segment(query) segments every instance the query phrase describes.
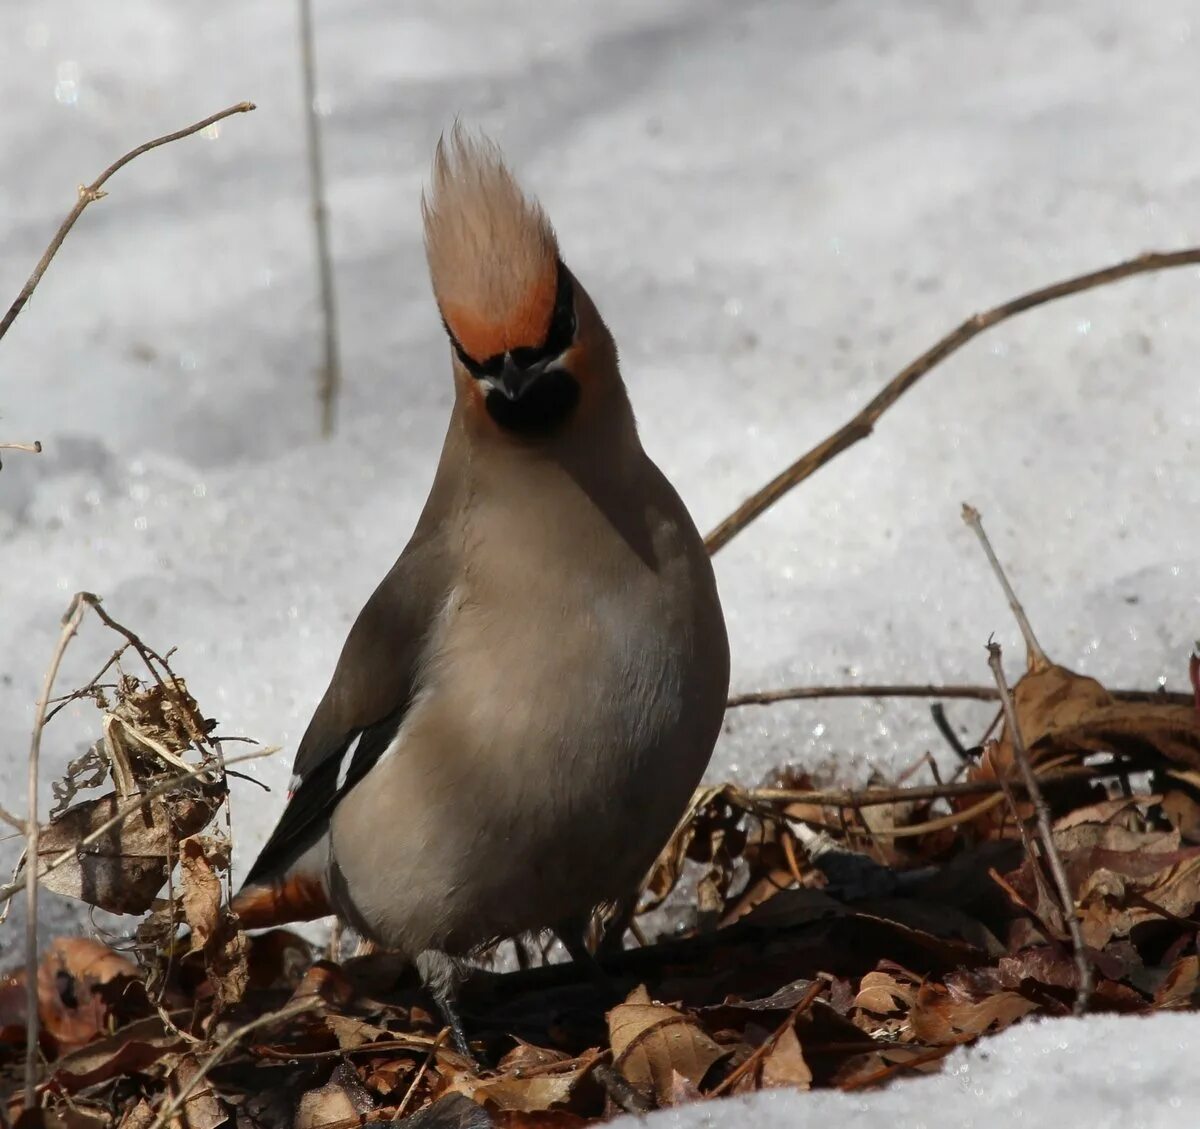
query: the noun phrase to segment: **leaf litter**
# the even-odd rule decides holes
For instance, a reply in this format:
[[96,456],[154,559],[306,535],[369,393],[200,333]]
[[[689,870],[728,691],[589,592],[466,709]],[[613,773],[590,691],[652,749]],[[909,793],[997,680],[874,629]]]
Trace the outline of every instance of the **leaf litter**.
[[[45,887],[105,909],[143,915],[129,946],[76,937],[52,940],[38,970],[41,1068],[36,1118],[73,1129],[350,1128],[379,1120],[411,1127],[565,1127],[766,1088],[865,1088],[933,1071],[948,1052],[1033,1016],[1070,1015],[1080,977],[1062,908],[1022,825],[1034,822],[1007,726],[984,738],[951,780],[909,788],[877,777],[861,793],[822,792],[805,772],[784,767],[756,789],[727,784],[701,789],[640,890],[639,917],[669,904],[681,926],[650,944],[634,919],[629,946],[603,945],[606,985],[564,963],[472,973],[461,997],[479,1064],[455,1052],[416,976],[385,952],[331,960],[288,929],[248,937],[226,907],[231,837],[218,823],[228,794],[220,740],[166,660],[139,646],[152,678],[121,674],[109,693],[89,684],[73,696],[92,699],[102,712],[101,741],[71,764],[39,849]],[[1200,1006],[1200,709],[1153,700],[1117,700],[1098,682],[1055,664],[1031,646],[1029,668],[1013,689],[1016,717],[1047,804],[1095,984],[1089,1010],[1142,1014]],[[0,1087],[10,1124],[19,1117],[26,997],[20,970],[0,978]],[[95,800],[77,797],[109,781],[113,789]]]

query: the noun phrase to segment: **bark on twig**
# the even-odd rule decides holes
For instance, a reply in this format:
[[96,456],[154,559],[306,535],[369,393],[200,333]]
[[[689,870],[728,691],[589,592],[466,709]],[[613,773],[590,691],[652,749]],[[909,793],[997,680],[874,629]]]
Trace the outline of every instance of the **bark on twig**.
[[128,152],[111,165],[93,183],[79,188],[77,202],[59,228],[25,285],[0,322],[0,340],[4,336],[29,299],[70,230],[88,205],[106,195],[102,188],[109,178],[135,158],[153,149],[196,133],[231,115],[255,110],[255,105],[250,102],[241,102],[185,128],[147,142]]
[[[1086,1012],[1093,986],[1093,970],[1085,950],[1074,899],[1062,860],[1053,839],[1050,812],[1032,767],[1021,732],[1014,702],[1003,670],[1000,644],[988,642],[989,663],[1000,691],[1014,755],[1034,809],[1040,843],[1062,904],[1062,912],[1071,940],[1078,980],[1073,1011],[1078,1016]],[[1020,824],[1020,817],[1014,805],[1014,816]],[[1036,860],[1031,857],[1031,865],[1037,865]]]
[[962,507],[962,519],[975,533],[994,573],[1002,588],[1025,642],[1027,653],[1027,663],[1030,669],[1052,665],[1037,639],[1030,623],[983,528],[979,510],[965,502]]
[[336,305],[336,296],[330,246],[324,165],[317,105],[316,61],[311,0],[299,0],[300,38],[311,208],[314,231],[318,281],[323,323],[323,361],[318,384],[322,434],[328,438],[334,431],[336,400],[341,381]]
[[832,459],[871,434],[879,418],[925,374],[980,333],[1020,313],[1053,300],[1111,283],[1131,276],[1200,263],[1200,246],[1172,252],[1150,252],[1129,260],[1035,290],[969,318],[898,373],[858,414],[751,496],[706,536],[706,547],[711,555],[717,552],[783,496]]
[[[753,691],[732,695],[727,702],[727,708],[732,709],[755,705],[767,705],[788,701],[819,699],[877,697],[963,699],[985,701],[999,701],[1000,695],[994,686],[972,685],[865,685],[794,687],[760,691]],[[1121,701],[1150,702],[1174,705],[1190,705],[1193,701],[1193,694],[1157,690],[1119,689],[1108,691],[1114,699]]]

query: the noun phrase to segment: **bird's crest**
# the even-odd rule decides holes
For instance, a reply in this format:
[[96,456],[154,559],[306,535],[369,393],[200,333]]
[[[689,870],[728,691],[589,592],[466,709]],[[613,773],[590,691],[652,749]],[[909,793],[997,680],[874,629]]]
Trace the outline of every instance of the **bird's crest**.
[[545,341],[554,308],[558,278],[558,247],[552,227],[537,201],[526,197],[506,166],[497,145],[484,138],[474,137],[457,125],[437,143],[430,190],[422,198],[426,251],[435,298],[449,330],[469,357],[479,362],[514,349],[537,347]]

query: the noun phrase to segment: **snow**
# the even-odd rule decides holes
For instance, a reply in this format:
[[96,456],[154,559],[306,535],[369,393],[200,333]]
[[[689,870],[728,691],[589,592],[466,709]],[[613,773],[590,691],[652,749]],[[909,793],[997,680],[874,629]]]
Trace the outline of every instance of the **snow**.
[[[241,871],[274,823],[294,749],[354,614],[403,545],[430,481],[450,400],[446,347],[424,277],[417,200],[436,135],[458,114],[493,134],[553,217],[568,259],[613,327],[646,443],[707,530],[765,480],[852,415],[901,366],[966,316],[1035,286],[1136,254],[1196,243],[1200,150],[1191,144],[1200,71],[1194,4],[1161,0],[1148,11],[1113,0],[1018,6],[951,0],[909,4],[598,0],[318,5],[319,60],[346,382],[335,439],[316,437],[318,329],[292,5],[215,0],[198,8],[126,0],[119,17],[82,0],[2,7],[0,296],[14,296],[82,184],[131,146],[249,97],[260,109],[135,161],[86,212],[0,349],[0,440],[43,440],[45,455],[8,454],[0,480],[0,796],[19,807],[33,703],[71,592],[86,588],[159,649],[179,645],[177,667],[224,733],[249,735],[284,751],[246,768],[274,790],[240,786],[233,799]],[[734,690],[847,681],[986,681],[983,641],[994,631],[1016,671],[1020,640],[958,507],[977,505],[1049,652],[1112,685],[1184,685],[1187,651],[1200,630],[1199,270],[1185,269],[1074,297],[1004,323],[931,373],[859,444],[788,497],[716,558],[731,633]],[[806,702],[731,713],[711,774],[752,780],[778,761],[799,761],[851,782],[944,749],[923,703]],[[984,1089],[977,1125],[1011,1114],[999,1063],[1030,1063],[1027,1117],[1049,1113],[1055,1079],[1040,1051],[1050,1027],[1025,1027],[962,1057]],[[865,1098],[766,1096],[762,1111],[823,1108],[852,1125],[861,1104],[937,1124],[921,1093],[956,1094],[962,1078],[950,1075]],[[1156,1019],[1143,1037],[1142,1117],[1153,1080],[1200,1021]],[[95,712],[81,705],[55,720],[43,751],[47,780],[95,734]],[[68,654],[60,686],[78,685],[111,653],[112,641],[92,622]],[[1070,1044],[1124,1063],[1133,1040],[1110,1020],[1088,1020]],[[1090,1077],[1095,1125],[1118,1109],[1119,1078]],[[47,898],[46,929],[77,926],[79,907]],[[20,937],[20,908],[0,932],[0,964]],[[973,733],[981,712],[955,703],[950,717]]]
[[653,1115],[646,1120],[626,1116],[611,1122],[612,1129],[629,1129],[647,1122],[656,1129],[702,1129],[753,1124],[758,1129],[832,1125],[840,1129],[1048,1129],[1085,1126],[1089,1129],[1174,1129],[1187,1124],[1200,1102],[1200,1079],[1193,1068],[1200,1029],[1193,1016],[1169,1014],[1149,1019],[1106,1016],[1026,1022],[971,1048],[958,1049],[945,1059],[941,1074],[893,1083],[888,1089],[846,1094],[824,1090],[801,1095],[789,1090],[768,1091],[720,1103],[703,1103]]

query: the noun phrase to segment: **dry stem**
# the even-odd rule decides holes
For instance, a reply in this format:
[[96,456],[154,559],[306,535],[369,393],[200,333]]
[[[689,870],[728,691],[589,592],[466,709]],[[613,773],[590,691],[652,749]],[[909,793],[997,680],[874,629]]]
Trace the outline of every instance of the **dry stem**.
[[[65,650],[76,633],[86,606],[77,593],[62,620],[62,629],[45,676],[42,690],[37,702],[28,763],[28,812],[25,829],[27,857],[36,861],[40,830],[37,811],[37,799],[41,737],[44,728],[48,704]],[[39,1022],[37,928],[37,905],[38,891],[36,862],[25,875],[27,902],[26,941],[26,1047],[24,1089],[24,1109],[33,1110],[35,1101]]]
[[[1093,985],[1093,971],[1085,951],[1074,900],[1061,857],[1054,842],[1049,810],[1030,762],[1021,732],[1014,702],[1003,670],[1000,644],[988,642],[989,663],[1000,692],[1014,755],[1034,807],[1039,839],[1061,902],[1063,915],[1071,939],[1078,980],[1073,1012],[1078,1016],[1086,1012]],[[1014,816],[1020,825],[1020,816],[1014,804]],[[1031,856],[1031,865],[1037,866],[1037,860]]]
[[4,336],[29,299],[70,230],[88,205],[106,195],[101,189],[110,177],[135,158],[153,149],[196,133],[229,116],[254,110],[254,103],[241,102],[185,128],[147,142],[128,152],[111,165],[90,185],[80,187],[76,204],[61,225],[23,288],[0,322],[0,340]]
[[[0,888],[0,905],[4,904],[29,882],[31,874],[36,873],[36,878],[40,880],[69,861],[77,857],[79,852],[97,841],[153,800],[173,790],[190,779],[212,771],[220,771],[221,765],[201,764],[156,785],[123,807],[114,815],[74,844],[49,861],[44,867],[37,867],[36,854],[26,854],[26,873],[23,882],[14,882]],[[225,760],[222,765],[231,765],[272,755],[279,751],[278,746],[258,750]]]
[[[0,450],[14,450],[29,453],[38,454],[42,453],[43,448],[40,441],[35,441],[31,443],[12,442],[8,443],[0,443]],[[3,462],[0,459],[0,470],[3,466]]]
[[341,381],[336,309],[336,298],[330,246],[320,125],[316,108],[317,93],[316,66],[311,0],[299,0],[300,34],[310,192],[319,288],[323,320],[323,361],[318,388],[322,434],[327,437],[333,433],[336,397]]
[[993,570],[1004,592],[1025,642],[1027,651],[1027,663],[1030,669],[1048,667],[1051,663],[1038,641],[1026,614],[1009,582],[1002,566],[983,528],[979,510],[965,502],[962,507],[962,519],[974,531]]
[[163,1129],[179,1111],[199,1084],[217,1064],[240,1040],[253,1031],[277,1022],[291,1019],[322,1006],[323,1001],[313,995],[292,1002],[277,1011],[264,1014],[238,1028],[221,1041],[212,1053],[206,1057],[189,1081],[169,1103],[159,1112],[149,1129]]
[[1172,252],[1152,252],[1021,295],[985,312],[969,318],[898,373],[858,414],[751,496],[706,536],[706,548],[713,555],[779,499],[832,459],[871,434],[878,419],[926,373],[983,331],[1019,313],[1054,300],[1136,275],[1200,263],[1200,246]]
[[[795,687],[745,692],[729,696],[727,708],[732,709],[755,705],[768,705],[786,701],[872,697],[967,699],[983,701],[999,701],[1000,695],[994,686],[972,685],[893,684],[885,685],[859,685]],[[1192,705],[1193,694],[1158,690],[1119,689],[1108,692],[1115,699],[1121,701],[1151,702],[1168,705]]]

